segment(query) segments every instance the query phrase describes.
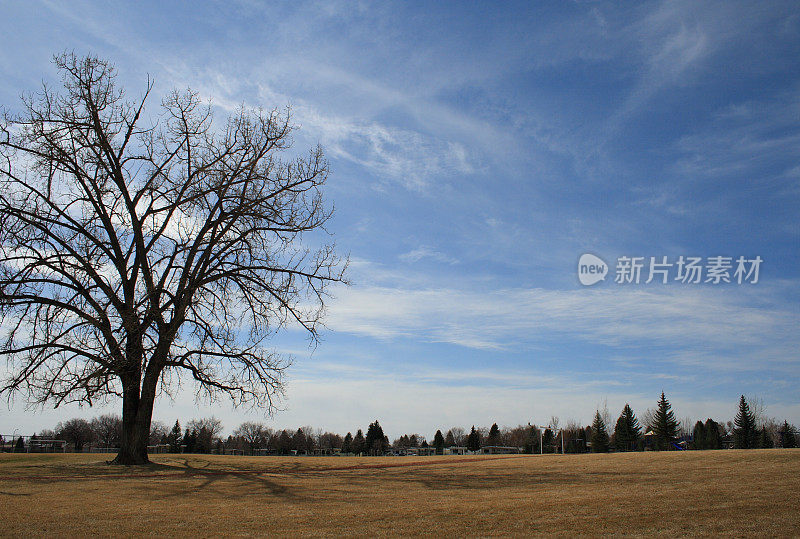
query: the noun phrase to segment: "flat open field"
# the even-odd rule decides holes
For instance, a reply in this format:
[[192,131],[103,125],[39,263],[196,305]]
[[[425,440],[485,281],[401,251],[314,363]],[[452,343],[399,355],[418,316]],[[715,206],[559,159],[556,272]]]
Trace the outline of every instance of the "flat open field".
[[154,455],[155,465],[142,469],[128,469],[104,465],[105,455],[26,455],[0,454],[0,535],[256,535],[476,535],[587,534],[609,533],[650,534],[800,535],[800,450],[753,450],[556,456],[348,458],[202,456],[198,455]]

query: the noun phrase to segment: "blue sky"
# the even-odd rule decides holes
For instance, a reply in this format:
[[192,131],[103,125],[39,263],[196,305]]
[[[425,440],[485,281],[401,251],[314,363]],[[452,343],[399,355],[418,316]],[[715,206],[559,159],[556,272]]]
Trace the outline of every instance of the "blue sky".
[[[15,108],[20,94],[56,77],[50,56],[65,49],[96,54],[113,61],[130,96],[139,95],[149,73],[157,82],[151,105],[174,87],[191,87],[212,102],[219,120],[241,103],[268,108],[292,105],[298,151],[320,142],[334,170],[325,192],[337,209],[330,227],[341,250],[350,253],[352,287],[339,289],[329,308],[323,342],[312,351],[299,333],[288,332],[274,346],[295,356],[282,411],[271,418],[219,404],[196,403],[188,386],[174,401],[163,399],[154,417],[167,423],[214,414],[231,430],[244,420],[262,419],[275,429],[305,425],[346,433],[379,419],[390,437],[414,431],[431,438],[438,427],[547,422],[552,415],[585,423],[604,402],[615,417],[626,401],[640,414],[665,390],[679,418],[731,420],[740,394],[763,398],[769,416],[800,423],[800,43],[800,10],[791,2],[485,3],[240,2],[159,3],[17,2],[1,6],[0,103]],[[673,262],[680,256],[763,258],[758,284],[614,284],[614,267],[619,256],[666,257]],[[0,410],[0,431],[44,429],[69,416],[118,412],[118,402],[99,409],[27,410],[20,397]],[[577,260],[588,251],[611,265],[611,277],[589,288],[577,282]]]

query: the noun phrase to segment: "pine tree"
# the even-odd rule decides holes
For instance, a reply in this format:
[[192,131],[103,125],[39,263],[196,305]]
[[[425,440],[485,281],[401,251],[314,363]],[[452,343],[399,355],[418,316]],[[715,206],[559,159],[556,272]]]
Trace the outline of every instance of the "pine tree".
[[785,420],[779,431],[780,441],[781,447],[786,448],[793,448],[797,447],[797,443],[795,431],[794,427]]
[[437,430],[434,437],[434,442],[433,444],[436,449],[436,453],[442,455],[445,445],[445,439],[441,432],[441,430]]
[[342,453],[352,453],[352,446],[353,438],[351,433],[347,431],[347,433],[343,440],[342,445]]
[[678,427],[678,423],[671,408],[669,401],[667,400],[663,391],[658,403],[657,409],[653,417],[653,423],[649,426],[655,435],[655,449],[660,450],[665,450],[669,449],[672,442],[677,435]]
[[494,423],[491,427],[488,436],[487,445],[494,446],[499,445],[500,432],[497,423]]
[[363,454],[366,449],[366,442],[361,429],[358,429],[356,434],[352,441],[352,452],[356,454]]
[[471,451],[478,451],[481,447],[481,443],[480,434],[476,430],[474,425],[473,425],[470,433],[467,439],[467,448]]
[[385,452],[389,445],[381,427],[377,419],[374,422],[369,425],[365,440],[366,450],[370,455],[381,455]]
[[198,449],[197,445],[198,439],[198,435],[195,430],[189,431],[188,428],[184,431],[183,443],[184,447],[183,449],[185,453],[194,453]]
[[758,432],[758,447],[764,449],[769,449],[774,447],[774,443],[766,427],[762,427]]
[[707,438],[705,426],[702,421],[697,421],[694,427],[692,437],[692,448],[696,450],[702,450],[707,449]]
[[445,447],[451,447],[456,446],[456,443],[454,435],[452,431],[453,430],[448,430],[447,434],[444,441]]
[[167,442],[169,444],[171,453],[180,453],[180,448],[182,436],[182,432],[178,419],[168,435]]
[[741,449],[748,449],[757,447],[757,432],[755,418],[743,394],[740,399],[739,410],[734,422],[734,447]]
[[722,438],[720,431],[719,424],[709,417],[704,425],[706,438],[705,444],[705,448],[713,450],[720,449],[722,448]]
[[613,435],[613,442],[617,451],[628,451],[631,449],[629,445],[627,429],[625,424],[625,420],[621,414],[617,420]]
[[596,412],[592,426],[592,434],[591,438],[592,446],[592,452],[597,453],[604,453],[609,451],[609,437],[605,423],[598,410]]
[[544,453],[550,453],[554,452],[553,443],[554,445],[554,436],[553,432],[550,428],[546,428],[542,434],[542,449]]
[[630,451],[635,450],[641,438],[641,429],[630,405],[626,403],[616,423],[614,434],[614,442],[615,446],[618,451]]

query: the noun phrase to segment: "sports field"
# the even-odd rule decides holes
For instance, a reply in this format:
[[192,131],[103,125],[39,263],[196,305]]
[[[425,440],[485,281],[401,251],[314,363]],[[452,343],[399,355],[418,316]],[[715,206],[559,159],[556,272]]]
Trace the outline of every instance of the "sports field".
[[155,465],[135,470],[105,465],[97,454],[0,455],[0,535],[82,536],[87,534],[114,535],[433,535],[461,536],[555,534],[653,534],[800,535],[800,450],[724,451],[545,456],[347,458],[206,456],[202,455],[154,455]]

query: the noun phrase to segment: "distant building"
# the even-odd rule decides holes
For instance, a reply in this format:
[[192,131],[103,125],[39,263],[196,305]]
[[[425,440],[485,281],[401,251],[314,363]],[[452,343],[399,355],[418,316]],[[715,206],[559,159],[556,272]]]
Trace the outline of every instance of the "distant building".
[[519,447],[503,446],[483,446],[479,451],[480,454],[518,454],[522,452]]
[[430,456],[436,454],[436,447],[410,447],[405,450],[407,456]]

